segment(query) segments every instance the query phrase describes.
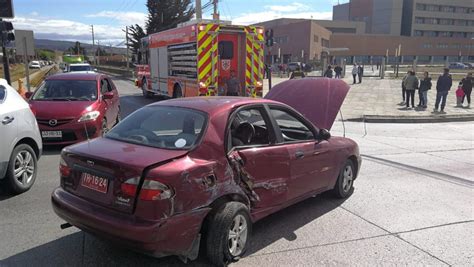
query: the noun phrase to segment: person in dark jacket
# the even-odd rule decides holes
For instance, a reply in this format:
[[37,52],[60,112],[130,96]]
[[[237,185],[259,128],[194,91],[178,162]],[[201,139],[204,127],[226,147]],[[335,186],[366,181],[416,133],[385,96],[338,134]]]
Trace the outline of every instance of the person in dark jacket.
[[449,70],[450,69],[446,68],[444,70],[444,74],[439,77],[437,83],[437,87],[436,85],[437,92],[435,106],[433,112],[438,112],[438,109],[441,102],[441,113],[445,113],[444,110],[446,103],[448,93],[452,86],[452,78],[450,74],[449,75]]
[[462,104],[464,104],[464,99],[467,98],[467,104],[468,102],[467,108],[470,108],[471,98],[472,89],[473,85],[473,81],[472,72],[469,72],[466,77],[461,80],[460,85],[462,88],[464,92],[464,95],[462,99]]
[[332,68],[330,65],[327,67],[327,69],[324,74],[324,77],[331,78],[333,77],[333,73]]
[[342,75],[341,77],[343,69],[341,66],[337,65],[334,69],[335,73],[335,78],[337,79],[341,79]]
[[362,81],[362,79],[364,71],[364,67],[359,64],[358,67],[358,73],[357,73],[358,75],[359,83],[363,82]]
[[429,77],[429,73],[428,72],[424,72],[424,76],[422,80],[420,81],[419,92],[419,99],[420,99],[418,107],[427,108],[427,96],[428,90],[430,90],[432,86],[431,77]]

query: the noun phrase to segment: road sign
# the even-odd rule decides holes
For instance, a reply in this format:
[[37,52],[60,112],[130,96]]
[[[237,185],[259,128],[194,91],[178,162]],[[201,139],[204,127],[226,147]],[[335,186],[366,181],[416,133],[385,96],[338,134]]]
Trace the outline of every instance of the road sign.
[[0,18],[14,18],[14,16],[12,0],[0,0]]
[[15,30],[15,38],[16,36],[15,46],[17,55],[22,55],[22,57],[25,53],[25,45],[24,43],[26,39],[26,51],[28,56],[34,56],[35,54],[35,47],[34,42],[33,31],[25,30]]

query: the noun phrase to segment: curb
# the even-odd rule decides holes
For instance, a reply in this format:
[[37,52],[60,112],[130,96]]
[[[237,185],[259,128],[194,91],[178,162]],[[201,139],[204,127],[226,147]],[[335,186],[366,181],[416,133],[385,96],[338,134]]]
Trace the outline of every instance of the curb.
[[358,118],[352,118],[346,120],[348,121],[360,122],[377,123],[431,123],[454,122],[459,122],[474,121],[474,114],[458,115],[448,115],[438,114],[440,115],[422,116],[393,116],[371,115],[366,115],[362,117]]

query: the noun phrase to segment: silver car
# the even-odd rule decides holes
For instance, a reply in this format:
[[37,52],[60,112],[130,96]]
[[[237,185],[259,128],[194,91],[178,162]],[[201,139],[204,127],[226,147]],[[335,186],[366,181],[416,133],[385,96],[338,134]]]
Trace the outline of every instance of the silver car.
[[37,162],[42,152],[42,143],[39,128],[36,119],[27,102],[11,87],[7,83],[4,79],[0,79],[0,181],[7,186],[15,193],[21,193],[29,190],[35,181],[37,173]]

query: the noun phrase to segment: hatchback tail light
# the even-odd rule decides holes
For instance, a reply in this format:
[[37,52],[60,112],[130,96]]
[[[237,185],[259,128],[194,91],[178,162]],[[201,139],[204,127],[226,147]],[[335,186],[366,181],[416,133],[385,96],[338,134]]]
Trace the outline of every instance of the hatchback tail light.
[[[148,201],[168,199],[172,196],[172,190],[167,186],[155,180],[145,179],[141,188],[139,196],[139,199]],[[136,195],[139,182],[139,178],[131,178],[124,182],[121,186],[122,193],[128,196],[132,197]]]
[[61,177],[69,177],[70,173],[71,173],[71,169],[67,164],[67,163],[61,155],[59,167],[59,170]]

